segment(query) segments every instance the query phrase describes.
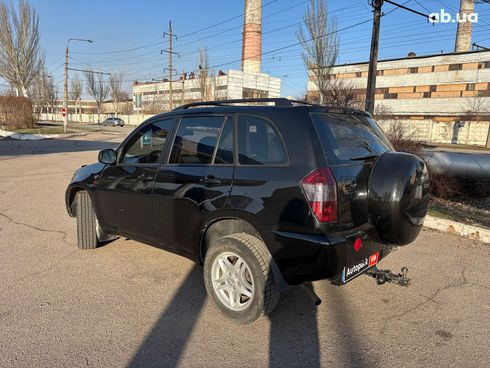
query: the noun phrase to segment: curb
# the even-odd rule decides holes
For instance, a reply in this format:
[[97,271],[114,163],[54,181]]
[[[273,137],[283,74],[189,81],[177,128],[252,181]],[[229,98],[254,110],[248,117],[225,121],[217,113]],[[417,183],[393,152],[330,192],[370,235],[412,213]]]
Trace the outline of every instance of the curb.
[[424,223],[425,227],[453,234],[472,239],[477,240],[484,243],[490,244],[490,230],[474,226],[468,225],[453,221],[439,218],[428,215],[427,214]]
[[39,140],[59,138],[68,138],[76,136],[82,136],[87,134],[85,133],[81,133],[59,134],[22,134],[8,131],[0,129],[0,137],[6,137],[17,140]]

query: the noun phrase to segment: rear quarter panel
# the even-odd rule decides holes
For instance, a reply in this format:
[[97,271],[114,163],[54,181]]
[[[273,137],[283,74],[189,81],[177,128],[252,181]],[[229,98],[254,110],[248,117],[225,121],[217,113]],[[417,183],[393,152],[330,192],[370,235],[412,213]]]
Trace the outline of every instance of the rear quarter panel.
[[305,246],[299,242],[295,244],[290,244],[286,247],[281,238],[276,236],[276,232],[286,232],[318,234],[325,230],[325,225],[320,226],[313,217],[301,187],[301,180],[312,171],[326,164],[317,135],[306,108],[283,108],[270,113],[253,114],[267,119],[275,125],[283,140],[288,154],[288,164],[279,166],[251,165],[238,165],[235,170],[232,190],[228,202],[228,208],[252,215],[256,218],[257,229],[280,269],[284,271],[289,267],[297,267],[293,264],[302,263],[302,259],[306,257],[311,264],[318,255],[318,248]]

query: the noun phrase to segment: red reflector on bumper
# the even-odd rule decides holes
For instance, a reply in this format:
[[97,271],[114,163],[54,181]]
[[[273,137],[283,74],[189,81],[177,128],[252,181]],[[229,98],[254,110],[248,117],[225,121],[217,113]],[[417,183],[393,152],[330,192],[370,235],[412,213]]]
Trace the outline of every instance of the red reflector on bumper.
[[373,266],[377,264],[379,259],[379,253],[377,252],[373,254],[369,257],[368,265],[369,267]]
[[362,240],[360,238],[356,238],[358,239],[355,239],[354,243],[353,247],[354,245],[354,250],[357,252],[361,249],[362,245]]

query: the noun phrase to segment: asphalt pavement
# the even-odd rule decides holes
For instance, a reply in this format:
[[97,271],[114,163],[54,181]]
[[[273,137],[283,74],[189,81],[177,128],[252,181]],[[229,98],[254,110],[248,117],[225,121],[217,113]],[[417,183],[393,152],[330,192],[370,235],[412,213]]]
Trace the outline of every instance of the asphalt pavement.
[[97,159],[98,150],[117,145],[125,136],[96,132],[69,139],[22,142],[6,139],[0,140],[0,367],[347,367],[488,367],[490,359],[488,337],[490,330],[490,280],[489,271],[490,247],[479,242],[425,229],[416,242],[397,251],[381,262],[380,267],[398,271],[403,266],[408,266],[413,285],[404,288],[389,284],[378,287],[373,279],[363,276],[340,288],[321,280],[312,285],[324,302],[316,308],[302,288],[292,288],[283,294],[276,310],[268,317],[246,326],[240,326],[222,316],[206,296],[201,267],[182,257],[130,240],[122,238],[95,250],[81,251],[76,247],[76,221],[68,217],[64,205],[64,191],[75,169]]

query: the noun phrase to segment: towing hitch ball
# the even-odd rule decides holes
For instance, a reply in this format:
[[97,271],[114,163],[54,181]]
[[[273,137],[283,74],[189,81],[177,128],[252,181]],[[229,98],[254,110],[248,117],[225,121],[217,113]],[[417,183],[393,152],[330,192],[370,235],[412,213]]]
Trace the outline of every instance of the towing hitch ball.
[[394,273],[389,270],[380,270],[376,267],[367,272],[367,274],[375,278],[378,285],[382,285],[388,282],[397,284],[401,286],[408,286],[411,280],[407,277],[408,271],[408,267],[402,267],[400,273]]

